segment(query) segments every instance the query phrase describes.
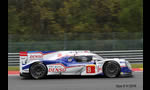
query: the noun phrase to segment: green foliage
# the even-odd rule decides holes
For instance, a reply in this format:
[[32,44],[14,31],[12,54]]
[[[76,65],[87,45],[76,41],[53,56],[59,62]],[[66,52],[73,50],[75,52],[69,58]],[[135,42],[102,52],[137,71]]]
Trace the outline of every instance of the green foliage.
[[[16,8],[14,7],[9,7],[8,12],[8,34],[12,34],[19,33],[19,30],[20,28],[18,15],[16,11]],[[15,22],[15,23],[14,24],[14,22]]]
[[120,21],[120,25],[122,29],[123,28],[128,32],[142,32],[143,30],[143,0],[122,0],[121,5],[121,9],[119,17]]
[[33,34],[43,35],[48,34],[46,35],[57,34],[57,37],[61,38],[64,33],[95,33],[101,33],[105,32],[109,33],[114,32],[142,32],[143,30],[143,0],[8,0],[8,34],[20,34],[24,36],[25,37],[19,38],[18,37],[18,41],[30,40]]

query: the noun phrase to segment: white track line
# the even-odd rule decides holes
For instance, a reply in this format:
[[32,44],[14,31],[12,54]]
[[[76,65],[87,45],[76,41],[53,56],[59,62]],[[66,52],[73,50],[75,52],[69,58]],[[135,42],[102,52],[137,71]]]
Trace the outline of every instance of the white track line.
[[142,71],[132,71],[135,72],[144,72]]
[[19,74],[8,74],[8,76],[19,76]]

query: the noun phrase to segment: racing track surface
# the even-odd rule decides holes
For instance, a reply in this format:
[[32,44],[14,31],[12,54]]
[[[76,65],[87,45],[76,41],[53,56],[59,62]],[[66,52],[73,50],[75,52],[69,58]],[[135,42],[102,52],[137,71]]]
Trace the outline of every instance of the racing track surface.
[[48,77],[45,79],[37,80],[29,79],[31,78],[26,79],[19,77],[21,76],[15,75],[8,75],[8,90],[143,90],[143,72],[133,72],[134,77],[126,77],[112,78],[96,77],[90,76],[86,77],[78,76],[54,76]]

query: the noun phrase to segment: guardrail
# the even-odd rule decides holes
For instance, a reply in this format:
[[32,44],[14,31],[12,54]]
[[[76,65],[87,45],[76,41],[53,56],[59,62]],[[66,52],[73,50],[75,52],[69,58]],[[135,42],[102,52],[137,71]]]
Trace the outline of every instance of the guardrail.
[[8,66],[19,66],[19,53],[8,53]]
[[[116,58],[125,59],[131,63],[143,63],[143,50],[120,50],[116,51],[90,51],[97,54],[103,57],[104,58]],[[18,66],[19,64],[19,53],[8,53],[8,66]]]
[[119,50],[117,51],[92,51],[92,52],[97,54],[103,57],[104,58],[116,58],[125,59],[131,63],[143,63],[143,50]]

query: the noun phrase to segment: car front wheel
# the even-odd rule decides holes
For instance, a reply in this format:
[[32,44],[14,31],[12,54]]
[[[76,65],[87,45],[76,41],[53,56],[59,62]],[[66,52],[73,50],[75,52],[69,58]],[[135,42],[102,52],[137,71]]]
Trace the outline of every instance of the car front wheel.
[[113,61],[108,61],[110,62],[105,63],[103,69],[104,75],[107,77],[112,78],[116,77],[120,75],[120,66],[117,62]]

